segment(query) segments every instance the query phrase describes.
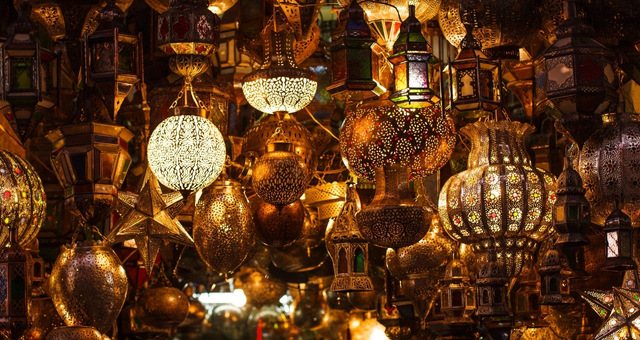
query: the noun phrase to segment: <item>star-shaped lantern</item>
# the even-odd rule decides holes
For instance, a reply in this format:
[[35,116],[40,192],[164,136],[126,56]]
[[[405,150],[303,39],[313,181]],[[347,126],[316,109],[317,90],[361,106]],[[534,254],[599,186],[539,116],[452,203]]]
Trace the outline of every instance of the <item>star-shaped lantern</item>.
[[145,263],[145,267],[150,275],[162,241],[169,241],[193,247],[193,239],[183,227],[175,218],[182,207],[182,195],[178,192],[162,194],[157,178],[147,169],[142,188],[139,193],[125,192],[119,193],[116,207],[122,218],[116,226],[107,237],[107,241],[113,244],[133,239]]
[[582,298],[587,301],[597,314],[604,320],[594,337],[595,340],[624,339],[635,339],[640,338],[640,291],[638,285],[638,274],[636,270],[630,270],[625,273],[622,287],[615,287],[610,291],[602,291],[592,290],[581,293]]

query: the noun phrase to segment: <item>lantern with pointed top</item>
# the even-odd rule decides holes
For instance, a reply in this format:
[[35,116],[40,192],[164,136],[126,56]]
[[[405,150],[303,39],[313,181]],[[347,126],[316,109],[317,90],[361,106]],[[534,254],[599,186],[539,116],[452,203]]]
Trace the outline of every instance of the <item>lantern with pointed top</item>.
[[565,266],[566,260],[561,253],[557,249],[551,248],[544,255],[539,270],[541,282],[541,296],[540,305],[554,305],[572,303],[574,299],[570,296],[571,292],[570,283],[570,273]]
[[633,243],[633,231],[630,217],[617,207],[616,207],[608,217],[605,222],[604,231],[606,235],[606,258],[604,268],[612,270],[626,270],[635,268],[636,265],[632,257]]
[[589,243],[584,234],[590,223],[590,206],[584,195],[585,191],[582,184],[582,180],[578,172],[573,169],[572,161],[567,157],[564,162],[564,169],[558,178],[557,183],[556,200],[554,204],[553,215],[553,223],[558,235],[556,242],[557,245],[577,246]]
[[359,209],[359,199],[356,190],[356,185],[352,182],[347,183],[346,200],[344,205],[334,225],[334,230],[331,237],[331,242],[333,246],[330,253],[333,262],[334,274],[334,279],[330,289],[333,291],[373,291],[373,286],[372,281],[368,274],[368,259],[369,255],[368,244],[360,232],[357,223],[355,216]]
[[481,268],[476,282],[477,292],[477,309],[476,314],[479,316],[501,316],[509,314],[507,299],[506,295],[508,278],[504,264],[498,263],[496,250],[489,250],[488,255],[488,261],[483,264]]
[[373,69],[373,52],[371,47],[375,40],[365,19],[363,10],[357,1],[352,1],[349,7],[344,9],[340,14],[339,23],[332,35],[331,53],[332,65],[332,83],[327,87],[327,91],[338,98],[347,97],[358,100],[383,94],[387,90],[375,79]]
[[85,54],[88,79],[96,86],[108,109],[111,119],[115,122],[118,111],[124,100],[131,92],[140,79],[141,54],[138,37],[127,33],[123,19],[124,15],[114,1],[109,1],[107,5],[98,12],[98,26],[95,32],[85,38]]
[[402,22],[400,34],[393,47],[393,53],[388,59],[394,64],[395,92],[391,94],[390,99],[399,106],[403,108],[414,108],[430,106],[437,103],[441,100],[430,86],[430,73],[432,55],[432,51],[426,39],[421,32],[421,24],[415,16],[415,5],[409,5],[409,17]]
[[482,51],[480,41],[472,34],[472,25],[466,24],[467,33],[460,45],[460,51],[454,60],[449,65],[452,107],[460,112],[464,120],[475,120],[497,109],[500,103],[499,84],[501,77],[500,62],[489,60]]
[[468,320],[476,308],[475,292],[471,282],[471,278],[468,270],[465,264],[458,259],[453,258],[447,265],[444,278],[440,280],[441,290],[440,296],[441,310],[445,316],[445,319],[452,320]]

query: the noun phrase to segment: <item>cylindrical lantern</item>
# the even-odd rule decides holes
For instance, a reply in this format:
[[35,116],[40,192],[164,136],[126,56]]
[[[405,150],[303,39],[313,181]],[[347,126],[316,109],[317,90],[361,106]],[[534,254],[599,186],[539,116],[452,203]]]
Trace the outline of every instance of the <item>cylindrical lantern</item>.
[[472,147],[469,156],[467,170],[452,176],[443,186],[439,199],[439,213],[446,232],[453,238],[463,243],[472,245],[476,251],[485,251],[496,248],[499,262],[506,263],[509,277],[518,274],[526,258],[530,257],[536,249],[539,241],[545,238],[552,230],[552,208],[555,201],[555,180],[552,175],[543,170],[532,167],[530,158],[525,147],[525,137],[533,130],[529,124],[507,121],[477,122],[466,126],[460,131],[471,140]]
[[631,219],[634,227],[640,226],[640,174],[637,170],[637,163],[640,158],[640,115],[633,113],[614,113],[602,116],[603,127],[595,132],[585,143],[580,154],[579,172],[582,177],[586,191],[585,195],[591,206],[591,221],[598,225],[604,225],[604,221],[614,209],[615,201],[619,201],[619,206]]

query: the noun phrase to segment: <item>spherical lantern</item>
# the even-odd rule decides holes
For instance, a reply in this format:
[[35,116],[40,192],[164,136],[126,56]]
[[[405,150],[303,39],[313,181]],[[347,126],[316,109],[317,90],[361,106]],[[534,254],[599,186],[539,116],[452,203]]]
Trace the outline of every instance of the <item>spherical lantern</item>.
[[37,235],[43,222],[46,211],[46,202],[45,193],[41,181],[32,165],[17,155],[7,151],[0,151],[0,246],[7,246],[9,239],[9,229],[17,229],[18,242],[24,247],[32,241]]
[[189,311],[189,301],[187,296],[181,291],[172,287],[155,287],[144,290],[136,302],[135,309],[135,315],[141,322],[147,325],[163,329],[172,329],[176,327],[184,321],[188,315]]
[[580,154],[579,172],[582,177],[586,191],[585,195],[591,206],[591,222],[602,226],[607,217],[614,209],[616,201],[620,202],[619,206],[631,219],[634,227],[640,226],[640,175],[638,168],[640,157],[640,115],[633,113],[616,113],[603,116],[603,127],[595,132],[585,143]]
[[340,138],[341,153],[346,166],[358,175],[372,181],[376,168],[386,165],[401,164],[410,168],[411,177],[422,177],[433,173],[442,167],[448,160],[454,148],[456,140],[455,130],[453,122],[447,113],[442,111],[439,105],[416,109],[402,109],[389,100],[376,100],[355,106],[347,109],[345,122],[341,129]]
[[304,207],[300,201],[296,201],[281,208],[263,201],[260,197],[256,197],[251,200],[255,229],[255,235],[258,241],[265,245],[273,247],[282,247],[293,244],[301,235],[304,224]]
[[212,122],[205,118],[193,115],[180,115],[167,118],[158,125],[151,135],[148,146],[148,159],[151,169],[161,183],[174,190],[185,191],[196,191],[211,184],[218,176],[222,170],[226,157],[226,153],[224,141],[220,132]]
[[246,197],[240,184],[234,181],[228,181],[218,180],[203,191],[203,195],[197,203],[193,219],[193,234],[195,247],[200,257],[209,267],[218,272],[225,273],[234,271],[248,256],[254,244],[252,212]]
[[236,287],[242,289],[247,299],[247,303],[258,307],[277,303],[282,296],[286,293],[287,287],[285,283],[267,277],[262,273],[254,268],[244,267],[235,276]]
[[310,71],[300,68],[295,61],[292,48],[293,38],[293,33],[288,27],[281,11],[277,10],[274,13],[276,21],[273,29],[269,29],[264,36],[264,45],[265,57],[261,68],[247,75],[243,80],[242,89],[245,97],[250,105],[260,111],[266,113],[284,112],[291,113],[299,111],[305,107],[312,101],[316,91],[317,83]]
[[300,198],[305,191],[310,175],[310,171],[306,167],[300,157],[291,152],[285,151],[273,151],[267,153],[258,159],[253,168],[252,182],[253,188],[257,195],[266,202],[281,207],[294,202]]
[[439,213],[445,230],[452,238],[466,244],[472,245],[475,251],[485,251],[496,248],[499,263],[506,264],[509,277],[518,274],[525,260],[531,256],[536,249],[539,242],[552,231],[552,210],[555,199],[555,180],[552,175],[543,170],[532,167],[530,158],[525,148],[524,138],[533,131],[530,125],[517,122],[503,121],[493,122],[477,122],[466,126],[460,131],[471,140],[472,147],[468,161],[468,169],[451,177],[443,186],[439,199]]

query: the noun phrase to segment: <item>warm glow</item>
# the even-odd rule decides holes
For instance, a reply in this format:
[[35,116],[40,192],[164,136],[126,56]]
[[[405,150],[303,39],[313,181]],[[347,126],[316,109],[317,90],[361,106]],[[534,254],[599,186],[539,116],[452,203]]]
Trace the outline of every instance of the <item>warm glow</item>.
[[303,77],[275,77],[273,78],[259,78],[244,82],[242,86],[243,93],[249,104],[256,109],[262,112],[267,113],[282,112],[293,113],[301,110],[305,107],[312,101],[316,91],[317,86],[317,82],[311,79]]
[[246,305],[247,299],[242,289],[236,289],[232,292],[211,292],[195,295],[195,296],[201,303],[206,304],[231,304],[237,307],[242,307]]

